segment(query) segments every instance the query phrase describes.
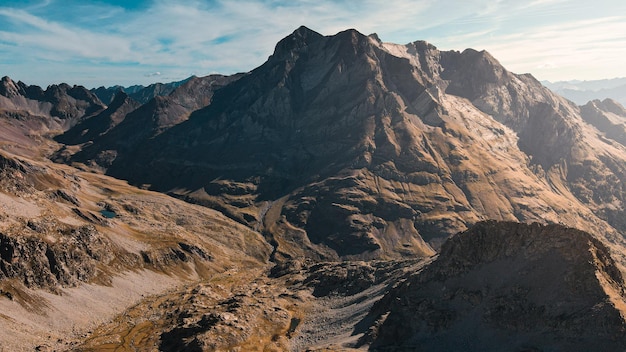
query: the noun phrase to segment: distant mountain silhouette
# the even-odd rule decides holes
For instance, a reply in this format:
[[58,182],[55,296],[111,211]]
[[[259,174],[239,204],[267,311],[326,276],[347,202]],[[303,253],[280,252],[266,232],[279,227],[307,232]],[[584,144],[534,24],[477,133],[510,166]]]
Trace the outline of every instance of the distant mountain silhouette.
[[579,105],[583,105],[592,100],[603,100],[609,98],[617,101],[622,105],[626,105],[626,78],[616,78],[612,79],[583,81],[573,80],[575,81],[559,81],[555,82],[545,81],[541,81],[545,86],[568,99],[573,101]]
[[133,99],[141,103],[146,103],[151,99],[157,96],[165,96],[169,94],[178,87],[195,77],[195,75],[184,80],[166,83],[157,83],[146,86],[136,85],[125,87],[117,85],[106,88],[102,86],[98,88],[91,89],[91,92],[98,96],[100,100],[106,104],[110,104],[118,92],[123,92],[130,96]]

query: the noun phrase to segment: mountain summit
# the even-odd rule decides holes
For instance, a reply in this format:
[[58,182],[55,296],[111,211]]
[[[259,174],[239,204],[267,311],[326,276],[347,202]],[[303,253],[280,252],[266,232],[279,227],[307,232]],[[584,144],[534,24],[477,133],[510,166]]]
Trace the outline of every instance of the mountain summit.
[[[613,237],[625,229],[617,219],[623,210],[620,175],[625,175],[626,147],[606,141],[596,127],[584,121],[579,107],[549,91],[530,75],[513,75],[486,51],[441,51],[424,41],[400,45],[381,42],[375,35],[367,36],[350,29],[328,37],[302,26],[277,44],[273,55],[263,65],[214,91],[209,105],[192,112],[184,121],[163,125],[157,134],[140,132],[151,124],[121,123],[86,146],[71,160],[99,164],[108,174],[216,208],[240,222],[262,231],[277,247],[277,259],[303,255],[314,258],[377,258],[432,254],[446,237],[483,219],[564,223]],[[142,112],[143,107],[132,113],[134,121],[150,118],[152,109]]]

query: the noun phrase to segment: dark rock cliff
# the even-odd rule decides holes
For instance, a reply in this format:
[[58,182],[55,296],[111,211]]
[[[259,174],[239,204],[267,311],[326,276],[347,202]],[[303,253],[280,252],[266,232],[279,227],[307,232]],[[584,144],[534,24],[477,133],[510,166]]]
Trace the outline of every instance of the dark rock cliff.
[[368,337],[373,340],[371,349],[377,351],[407,351],[411,350],[432,351],[480,351],[525,350],[557,351],[570,350],[622,350],[625,346],[626,325],[623,320],[624,282],[620,272],[606,247],[587,233],[556,225],[483,222],[449,239],[442,247],[438,258],[421,272],[414,274],[389,292],[373,309],[379,325],[370,331]]

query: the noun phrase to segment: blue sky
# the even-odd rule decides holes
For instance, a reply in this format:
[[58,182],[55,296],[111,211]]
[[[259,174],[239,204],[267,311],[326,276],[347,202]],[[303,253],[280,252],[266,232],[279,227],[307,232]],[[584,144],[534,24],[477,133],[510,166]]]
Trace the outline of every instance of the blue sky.
[[71,0],[25,1],[1,0],[0,5],[0,75],[42,86],[63,82],[94,87],[99,86],[143,84],[181,80],[193,74],[201,76],[212,73],[229,74],[248,71],[262,64],[273,51],[275,43],[302,25],[328,36],[348,28],[354,28],[364,34],[377,33],[383,41],[403,44],[417,40],[426,40],[442,50],[462,50],[469,47],[490,52],[508,69],[517,73],[531,73],[540,80],[599,79],[626,76],[626,2],[622,0],[528,0],[419,0],[411,1],[389,0],[334,1],[326,0],[211,0],[193,1],[151,0],[134,1],[110,0]]

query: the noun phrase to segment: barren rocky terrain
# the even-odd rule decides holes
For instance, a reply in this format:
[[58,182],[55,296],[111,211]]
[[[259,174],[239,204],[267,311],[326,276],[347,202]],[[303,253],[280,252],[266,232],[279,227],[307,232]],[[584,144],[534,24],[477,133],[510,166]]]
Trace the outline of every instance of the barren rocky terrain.
[[0,344],[4,349],[17,350],[25,346],[39,345],[62,349],[71,346],[72,340],[86,335],[89,330],[113,317],[122,310],[150,295],[159,294],[226,271],[255,269],[266,265],[271,248],[259,234],[207,208],[191,205],[164,195],[131,187],[122,181],[61,165],[24,159],[3,153],[0,159],[2,178],[0,189],[2,225],[0,229],[0,266],[2,318],[5,326],[0,337]]
[[61,84],[43,89],[4,77],[0,87],[0,350],[92,351],[378,351],[623,350],[626,313],[623,273],[626,264],[624,211],[626,170],[626,109],[612,100],[592,101],[580,107],[548,90],[531,76],[511,73],[486,51],[441,51],[423,40],[401,46],[350,30],[326,37],[302,26],[279,42],[267,62],[247,73],[230,76],[214,75],[123,91],[118,88],[92,90]]

